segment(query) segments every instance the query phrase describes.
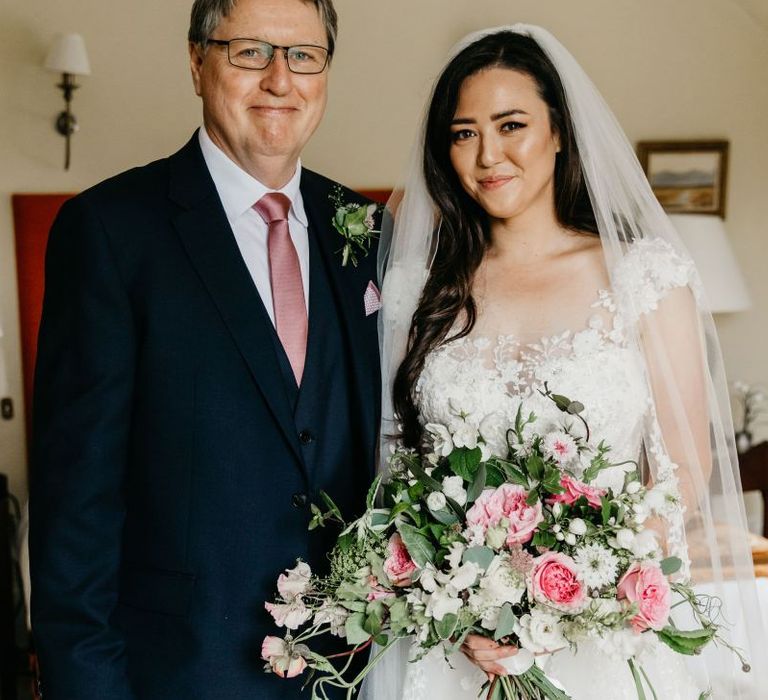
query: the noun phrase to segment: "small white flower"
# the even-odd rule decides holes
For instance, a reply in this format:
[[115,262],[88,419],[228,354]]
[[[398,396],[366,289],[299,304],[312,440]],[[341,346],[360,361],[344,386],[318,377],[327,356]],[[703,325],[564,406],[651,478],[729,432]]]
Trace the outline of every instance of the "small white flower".
[[586,523],[583,519],[579,518],[573,518],[570,522],[568,528],[571,533],[577,536],[581,536],[587,533],[587,527]]
[[568,532],[565,536],[565,543],[571,546],[575,545],[576,541],[576,536],[572,533]]
[[578,548],[575,553],[574,558],[577,568],[579,577],[588,588],[601,588],[615,583],[618,571],[619,559],[614,553],[598,544],[589,544]]
[[468,588],[474,584],[481,570],[477,565],[471,562],[467,562],[454,571],[453,575],[448,584],[447,589],[452,592],[458,593]]
[[460,542],[455,542],[450,545],[448,556],[446,554],[446,559],[452,569],[456,569],[460,566],[464,552],[466,549],[465,545]]
[[345,636],[345,623],[349,614],[347,610],[341,606],[326,600],[318,611],[314,614],[314,624],[330,624],[331,635],[340,636]]
[[453,441],[447,428],[443,425],[436,423],[427,423],[424,427],[425,431],[431,435],[432,439],[433,449],[436,454],[443,457],[447,457],[453,451],[454,447]]
[[427,601],[425,615],[439,621],[449,614],[458,614],[463,604],[462,599],[454,595],[446,588],[438,588],[435,592],[430,595]]
[[554,431],[547,434],[542,442],[542,449],[545,455],[554,460],[559,464],[566,464],[578,455],[578,449],[575,440],[567,433],[563,431]]
[[626,493],[633,495],[639,492],[642,487],[641,483],[635,480],[626,485]]
[[555,519],[559,519],[562,514],[563,510],[563,505],[557,501],[552,507],[552,514]]
[[455,446],[460,448],[465,447],[471,450],[475,449],[478,445],[479,434],[476,427],[466,421],[462,421],[452,435],[452,439]]
[[436,492],[431,492],[427,498],[427,505],[431,511],[439,511],[445,508],[447,503],[445,495],[441,492],[434,491]]
[[446,497],[453,500],[460,506],[466,505],[467,499],[467,493],[464,487],[464,482],[462,476],[450,476],[444,478],[442,482],[442,490]]

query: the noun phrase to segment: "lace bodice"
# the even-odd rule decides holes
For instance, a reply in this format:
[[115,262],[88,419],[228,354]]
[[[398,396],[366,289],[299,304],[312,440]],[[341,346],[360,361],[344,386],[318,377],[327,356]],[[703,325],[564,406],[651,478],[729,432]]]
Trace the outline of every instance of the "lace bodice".
[[[614,288],[598,290],[591,305],[573,327],[531,343],[523,343],[513,335],[499,334],[492,338],[472,331],[467,337],[446,342],[428,355],[415,390],[422,424],[435,423],[451,426],[462,420],[472,423],[495,454],[503,454],[506,448],[504,429],[512,423],[522,402],[525,415],[533,411],[537,420],[526,429],[541,435],[571,419],[540,393],[545,384],[553,391],[585,404],[584,416],[594,437],[612,446],[611,462],[638,461],[644,437],[646,451],[654,457],[657,481],[667,481],[673,491],[675,487],[674,467],[665,452],[660,429],[656,422],[646,370],[636,339],[629,336],[639,316],[656,310],[661,300],[674,288],[690,284],[693,269],[689,261],[677,255],[669,244],[661,240],[642,240],[635,243],[612,276]],[[619,488],[624,480],[624,467],[613,467],[600,473],[596,485]],[[682,521],[672,522],[671,543],[680,551],[683,546]]]

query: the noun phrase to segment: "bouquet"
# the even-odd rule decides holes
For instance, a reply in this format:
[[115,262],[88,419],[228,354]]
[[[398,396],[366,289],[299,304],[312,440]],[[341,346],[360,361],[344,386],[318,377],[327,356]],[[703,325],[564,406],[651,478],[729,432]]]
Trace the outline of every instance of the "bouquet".
[[[638,658],[653,636],[680,654],[692,655],[716,639],[738,653],[720,637],[718,625],[707,615],[712,602],[697,596],[682,577],[683,561],[666,556],[647,520],[677,506],[674,489],[643,486],[635,463],[613,464],[608,444],[592,441],[581,404],[545,390],[544,394],[564,413],[561,429],[541,434],[533,433],[534,415],[525,416],[521,406],[513,425],[501,426],[502,442],[490,440],[461,414],[453,425],[426,424],[427,445],[422,452],[401,448],[392,450],[388,479],[377,478],[369,491],[364,515],[348,525],[328,494],[322,494],[323,508],[313,504],[311,529],[337,520],[344,528],[329,556],[330,574],[320,577],[301,561],[277,578],[278,599],[265,605],[279,627],[287,629],[283,638],[268,635],[261,648],[266,670],[288,678],[307,672],[313,700],[327,700],[329,688],[344,689],[350,698],[370,670],[399,638],[410,637],[416,659],[436,648],[448,657],[458,651],[469,634],[479,634],[520,649],[508,662],[509,673],[480,688],[490,700],[567,700],[567,690],[546,675],[537,661],[549,654],[589,639],[608,654],[625,659],[641,699],[654,692]],[[324,634],[344,639],[349,651],[326,657],[312,650],[312,641]],[[615,491],[593,485],[601,470],[622,465],[624,487]],[[689,605],[697,628],[678,630],[670,616],[675,605]],[[363,670],[353,670],[352,658],[376,644]]]

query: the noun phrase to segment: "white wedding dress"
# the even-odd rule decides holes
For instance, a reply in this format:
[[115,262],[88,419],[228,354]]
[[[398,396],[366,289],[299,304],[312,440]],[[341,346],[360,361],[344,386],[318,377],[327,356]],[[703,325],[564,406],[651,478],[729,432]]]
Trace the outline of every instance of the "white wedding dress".
[[[613,291],[595,289],[591,308],[583,308],[583,316],[544,338],[522,339],[506,333],[506,329],[488,329],[481,315],[470,336],[444,344],[428,356],[415,391],[422,422],[450,425],[461,411],[479,426],[486,440],[503,439],[503,435],[494,435],[494,427],[513,423],[520,404],[537,415],[533,432],[542,433],[569,419],[538,391],[547,383],[552,391],[584,403],[584,415],[594,436],[612,445],[612,462],[639,459],[641,437],[649,419],[650,395],[642,361],[623,333],[634,319],[627,318],[622,299],[632,299],[633,313],[652,312],[667,293],[689,283],[691,268],[667,243],[659,240],[637,242],[613,278]],[[626,661],[611,657],[600,640],[581,642],[577,655],[565,649],[544,660],[545,671],[567,689],[573,700],[637,700],[636,687]],[[438,648],[422,659],[406,665],[402,700],[476,700],[485,676],[459,653],[447,662]],[[692,678],[682,658],[647,634],[648,641],[641,662],[659,698],[665,700],[697,700],[703,691]],[[621,487],[625,475],[621,467],[613,467],[600,474],[597,485]],[[681,522],[672,529],[672,549],[686,558]],[[668,472],[659,474],[657,479],[674,478],[674,466],[667,460]],[[660,441],[648,449],[662,449]]]

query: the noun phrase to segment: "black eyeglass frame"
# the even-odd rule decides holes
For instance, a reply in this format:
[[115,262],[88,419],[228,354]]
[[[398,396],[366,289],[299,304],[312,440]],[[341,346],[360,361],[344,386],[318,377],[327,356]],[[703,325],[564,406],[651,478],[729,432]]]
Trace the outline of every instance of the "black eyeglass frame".
[[[251,71],[265,70],[272,64],[276,56],[276,49],[281,49],[289,71],[298,75],[314,75],[321,74],[327,67],[331,57],[329,49],[323,46],[308,44],[299,44],[291,46],[285,46],[275,45],[264,40],[245,37],[237,37],[229,40],[223,40],[208,38],[205,43],[227,47],[227,57],[230,64],[234,67],[245,70],[253,70]],[[244,41],[256,42],[270,46],[272,49],[272,55],[268,63],[262,68],[251,68],[235,64],[232,60],[230,49],[231,42]],[[301,48],[302,47],[320,49],[325,52],[325,62],[320,70],[309,72],[302,72],[293,70],[288,59],[288,51],[291,49]]]

